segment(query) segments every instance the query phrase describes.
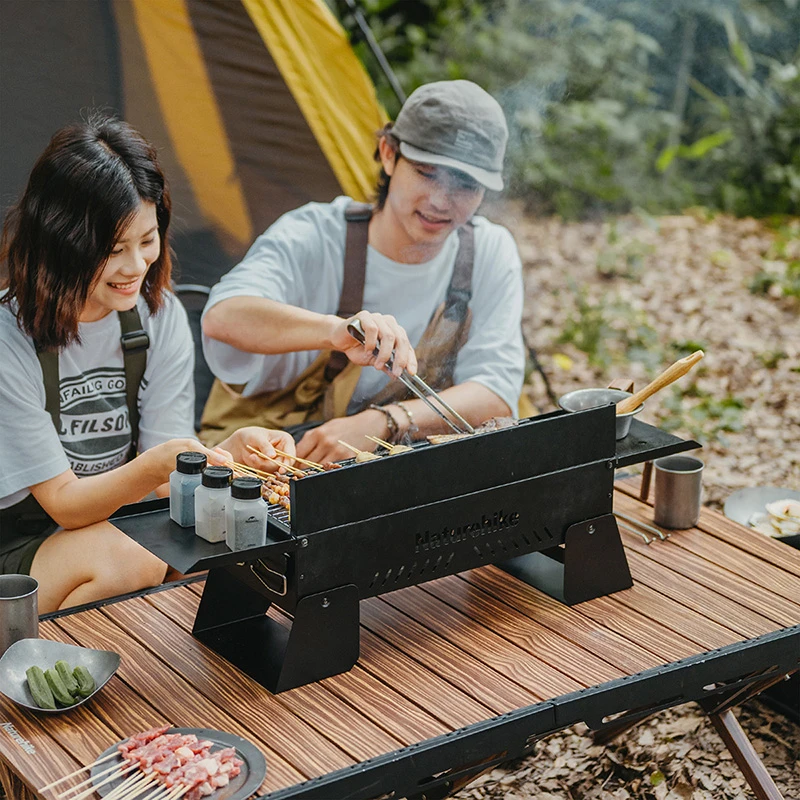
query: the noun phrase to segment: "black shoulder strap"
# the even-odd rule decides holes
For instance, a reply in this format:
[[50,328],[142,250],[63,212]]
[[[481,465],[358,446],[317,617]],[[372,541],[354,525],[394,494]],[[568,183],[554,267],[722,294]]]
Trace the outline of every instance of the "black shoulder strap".
[[[128,311],[118,313],[121,329],[120,341],[123,353],[126,385],[126,403],[128,407],[132,438],[131,457],[135,455],[138,444],[139,428],[138,390],[146,368],[148,347],[150,343],[148,334],[143,329],[138,311],[135,307]],[[61,429],[60,416],[59,371],[58,352],[41,350],[37,347],[37,355],[42,369],[45,392],[45,409],[50,415],[57,432]]]
[[138,391],[147,365],[147,352],[150,342],[147,332],[143,328],[138,310],[135,306],[130,310],[118,313],[121,329],[120,343],[123,351],[126,387],[126,402],[128,409],[131,428],[131,445],[130,458],[134,457],[137,453],[139,433],[139,422]]
[[[372,205],[352,201],[345,211],[346,227],[346,234],[343,283],[337,312],[337,316],[345,319],[352,316],[362,309],[366,267],[369,222],[372,215]],[[332,380],[347,366],[348,360],[344,353],[333,351],[325,370],[326,380]]]

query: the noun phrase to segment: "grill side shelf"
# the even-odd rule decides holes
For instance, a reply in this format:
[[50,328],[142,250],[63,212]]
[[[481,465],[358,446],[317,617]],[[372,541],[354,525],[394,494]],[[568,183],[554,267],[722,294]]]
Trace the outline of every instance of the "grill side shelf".
[[297,541],[279,525],[270,520],[267,530],[267,541],[266,546],[243,551],[231,551],[224,542],[212,544],[196,536],[194,527],[184,528],[172,521],[169,515],[169,499],[165,498],[122,507],[111,518],[115,526],[173,568],[185,574],[247,561],[254,561],[269,554],[293,552],[298,546]]
[[616,452],[615,467],[619,468],[702,447],[699,443],[693,440],[685,440],[638,420],[634,419],[627,437],[617,442]]

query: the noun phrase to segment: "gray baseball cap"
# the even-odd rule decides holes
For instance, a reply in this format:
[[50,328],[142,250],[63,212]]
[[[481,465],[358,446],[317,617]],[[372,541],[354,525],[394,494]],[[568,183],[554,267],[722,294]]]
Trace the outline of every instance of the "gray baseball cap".
[[503,188],[502,167],[508,133],[505,117],[499,103],[475,83],[464,80],[431,82],[416,89],[404,103],[391,131],[400,142],[400,153],[410,160],[449,167],[464,172],[489,189],[498,191]]

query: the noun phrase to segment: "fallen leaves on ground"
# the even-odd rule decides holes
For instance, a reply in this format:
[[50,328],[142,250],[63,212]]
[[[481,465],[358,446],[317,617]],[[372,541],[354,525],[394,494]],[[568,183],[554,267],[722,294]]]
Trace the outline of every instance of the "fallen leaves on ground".
[[[574,389],[606,385],[616,378],[632,378],[639,389],[684,352],[701,345],[706,354],[695,373],[680,380],[674,393],[667,388],[649,400],[640,418],[654,425],[677,415],[686,423],[672,431],[678,436],[703,439],[705,503],[718,509],[733,490],[749,486],[772,485],[800,489],[800,305],[772,291],[756,296],[747,287],[761,271],[781,271],[774,258],[776,232],[758,221],[720,216],[708,219],[699,214],[656,218],[632,216],[616,220],[568,223],[557,218],[535,219],[525,215],[519,205],[505,204],[487,210],[487,215],[507,225],[515,235],[523,259],[526,294],[524,325],[527,340],[537,354],[557,397]],[[595,745],[585,726],[578,725],[541,741],[532,755],[486,773],[454,796],[463,800],[738,800],[755,796],[711,724],[692,703],[660,713],[603,747]],[[785,798],[800,798],[800,728],[757,699],[734,711]],[[526,389],[538,412],[553,410],[543,379],[534,372]],[[594,349],[594,354],[558,340],[569,325]],[[800,260],[800,240],[784,243],[784,257]],[[649,352],[636,352],[637,340],[651,348]]]

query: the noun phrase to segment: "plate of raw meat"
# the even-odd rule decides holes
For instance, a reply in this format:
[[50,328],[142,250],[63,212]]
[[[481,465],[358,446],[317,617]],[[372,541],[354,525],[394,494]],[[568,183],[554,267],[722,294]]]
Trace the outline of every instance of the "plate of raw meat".
[[125,798],[180,798],[184,800],[245,800],[258,790],[266,774],[266,762],[261,752],[250,742],[234,734],[202,728],[175,728],[163,726],[135,734],[113,745],[101,754],[92,766],[91,775],[93,785],[100,796],[104,797],[119,789]]

